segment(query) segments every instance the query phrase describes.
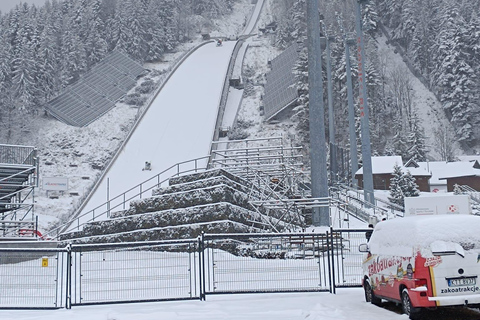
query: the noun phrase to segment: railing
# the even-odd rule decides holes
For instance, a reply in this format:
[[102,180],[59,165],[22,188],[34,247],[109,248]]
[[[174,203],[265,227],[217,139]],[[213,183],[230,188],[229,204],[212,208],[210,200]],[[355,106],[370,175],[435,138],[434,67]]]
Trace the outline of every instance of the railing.
[[9,145],[0,144],[0,163],[11,164],[21,164],[35,166],[36,164],[36,148],[31,146]]
[[386,213],[389,211],[383,207],[380,207],[379,204],[380,203],[384,204],[384,206],[390,209],[390,213],[397,216],[403,216],[403,207],[399,205],[389,202],[379,198],[374,198],[375,202],[373,205],[366,202],[363,198],[363,191],[359,190],[360,189],[353,188],[344,184],[338,184],[337,186],[340,190],[344,190],[353,192],[357,195],[355,197],[351,197],[360,203],[362,203],[362,207],[369,207],[369,206],[373,208],[374,212],[378,210],[378,212],[382,213]]
[[0,222],[0,232],[2,238],[14,238],[23,237],[34,238],[38,237],[37,225],[37,221],[28,221],[6,220],[2,219]]
[[[67,223],[60,226],[49,231],[47,234],[52,237],[56,237],[61,233],[77,230],[88,222],[99,220],[99,218],[109,218],[111,212],[117,210],[126,210],[126,204],[135,199],[142,199],[144,194],[160,186],[173,177],[175,177],[189,173],[203,171],[207,169],[206,163],[209,157],[209,156],[202,157],[182,162],[173,165],[154,176],[131,188],[121,194],[116,196],[108,201],[82,214],[78,210],[73,219]],[[200,165],[203,161],[204,165]],[[187,167],[186,170],[182,168]]]
[[335,293],[336,288],[361,287],[363,254],[357,251],[358,244],[365,242],[365,230],[331,229],[324,233],[242,234],[205,234],[196,239],[171,240],[105,244],[74,244],[61,248],[22,248],[19,241],[18,247],[0,248],[0,309],[11,308],[45,309],[50,308],[69,308],[73,306],[84,305],[196,299],[205,300],[207,295],[216,294],[258,292],[299,292],[322,291]]

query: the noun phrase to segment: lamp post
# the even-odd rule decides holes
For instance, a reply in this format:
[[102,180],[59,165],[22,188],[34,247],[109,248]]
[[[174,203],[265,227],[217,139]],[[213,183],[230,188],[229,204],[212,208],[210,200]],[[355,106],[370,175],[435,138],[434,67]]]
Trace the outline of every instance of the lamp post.
[[[320,41],[320,29],[318,11],[318,0],[307,0],[307,6],[308,64],[309,86],[309,117],[310,139],[311,176],[312,192],[312,198],[319,198],[328,197],[328,184],[326,158],[326,148],[323,95],[322,64],[321,56],[322,52]],[[329,208],[324,206],[313,208],[312,217],[312,224],[315,226],[330,226]]]
[[368,0],[355,0],[356,8],[356,22],[357,44],[358,72],[359,94],[360,115],[361,121],[362,150],[363,172],[363,178],[364,198],[367,203],[374,204],[373,178],[372,171],[371,146],[370,143],[369,120],[369,112],[367,98],[367,88],[365,68],[365,50],[362,26],[361,9],[361,4],[368,2]]

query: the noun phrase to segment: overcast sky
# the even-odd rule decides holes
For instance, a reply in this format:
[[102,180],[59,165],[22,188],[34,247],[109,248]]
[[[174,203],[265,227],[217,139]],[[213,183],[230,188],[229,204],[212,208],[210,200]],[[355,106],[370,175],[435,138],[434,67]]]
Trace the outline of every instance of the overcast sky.
[[12,9],[18,4],[26,2],[26,3],[33,4],[40,6],[44,4],[46,0],[0,0],[0,11],[2,11],[2,13],[6,13],[10,11]]

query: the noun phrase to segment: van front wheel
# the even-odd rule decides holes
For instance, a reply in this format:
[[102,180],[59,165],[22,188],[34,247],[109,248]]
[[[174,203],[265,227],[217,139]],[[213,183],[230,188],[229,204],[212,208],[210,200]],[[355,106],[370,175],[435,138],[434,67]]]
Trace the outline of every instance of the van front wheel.
[[414,320],[419,319],[419,317],[420,309],[412,306],[411,301],[408,294],[408,290],[404,289],[402,292],[402,298],[401,296],[402,302],[402,308],[404,313],[409,316],[409,319]]

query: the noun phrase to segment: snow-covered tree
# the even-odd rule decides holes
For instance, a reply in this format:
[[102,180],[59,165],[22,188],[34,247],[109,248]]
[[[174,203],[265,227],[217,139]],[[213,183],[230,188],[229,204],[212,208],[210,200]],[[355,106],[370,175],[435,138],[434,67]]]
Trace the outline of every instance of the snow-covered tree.
[[404,197],[414,197],[419,196],[418,186],[415,181],[415,179],[408,170],[405,174],[399,165],[395,165],[393,169],[394,169],[393,176],[390,180],[390,194],[389,198],[390,202],[403,206],[404,206]]
[[401,187],[404,174],[400,166],[399,165],[395,165],[394,167],[393,176],[390,180],[390,194],[388,198],[390,202],[403,206],[404,196],[403,192],[402,187]]
[[416,113],[414,113],[410,120],[410,131],[407,136],[406,144],[407,146],[406,155],[402,154],[402,158],[407,159],[412,159],[418,162],[422,162],[426,161],[427,150],[425,143],[425,136],[423,128],[420,124],[418,117]]

